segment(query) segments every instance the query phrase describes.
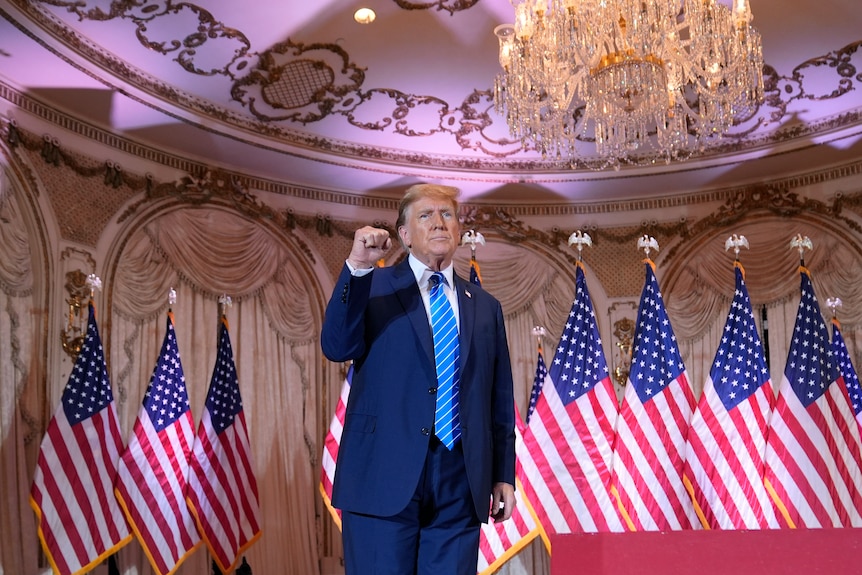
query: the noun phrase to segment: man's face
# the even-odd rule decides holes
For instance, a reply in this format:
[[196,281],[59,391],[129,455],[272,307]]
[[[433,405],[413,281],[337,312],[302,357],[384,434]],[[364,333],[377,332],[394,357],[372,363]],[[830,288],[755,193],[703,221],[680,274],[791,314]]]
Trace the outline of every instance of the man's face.
[[399,230],[403,243],[410,248],[412,254],[431,269],[438,270],[448,266],[460,240],[458,216],[449,200],[442,198],[421,198],[409,207],[405,223]]

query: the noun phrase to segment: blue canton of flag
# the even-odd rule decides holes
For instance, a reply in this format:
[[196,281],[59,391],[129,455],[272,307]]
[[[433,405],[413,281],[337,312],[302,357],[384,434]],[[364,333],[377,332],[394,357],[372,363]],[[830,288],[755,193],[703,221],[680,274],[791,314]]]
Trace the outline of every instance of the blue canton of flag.
[[791,342],[785,375],[803,406],[807,407],[817,400],[837,378],[838,374],[829,344],[828,331],[822,317],[817,299],[809,275],[802,273],[801,300]]
[[178,349],[173,323],[169,321],[159,360],[157,364],[145,396],[143,404],[153,424],[155,431],[160,431],[174,424],[180,416],[184,415],[190,409],[188,395]]
[[753,312],[741,270],[737,267],[735,271],[736,279],[736,287],[735,294],[710,374],[716,392],[725,407],[729,411],[748,398],[762,385],[771,379],[766,365],[760,338],[753,320]]
[[218,360],[215,366],[211,387],[208,395],[205,404],[211,415],[213,427],[216,433],[220,433],[229,426],[233,424],[235,416],[243,410],[243,405],[237,382],[238,380],[228,330],[222,326],[220,330]]
[[103,349],[97,328],[93,316],[92,306],[89,311],[91,317],[87,328],[86,343],[82,348],[62,395],[62,403],[65,415],[72,424],[76,424],[95,415],[109,406],[114,400],[103,356]]
[[640,303],[638,315],[638,324],[634,344],[634,354],[629,377],[642,403],[646,403],[663,390],[685,370],[665,307],[652,265],[646,264],[647,279]]
[[560,397],[564,404],[576,399],[593,389],[597,383],[609,375],[609,370],[605,359],[593,308],[587,290],[585,276],[582,269],[578,266],[576,274],[576,297],[572,307],[553,361],[549,371],[550,378],[555,383]]
[[833,320],[832,353],[840,373],[844,379],[845,384],[848,392],[855,416],[859,420],[862,409],[862,388],[850,357],[837,320]]
[[548,375],[548,371],[544,360],[541,347],[538,352],[537,366],[533,383],[525,423],[529,424],[532,415],[542,390],[545,380]]

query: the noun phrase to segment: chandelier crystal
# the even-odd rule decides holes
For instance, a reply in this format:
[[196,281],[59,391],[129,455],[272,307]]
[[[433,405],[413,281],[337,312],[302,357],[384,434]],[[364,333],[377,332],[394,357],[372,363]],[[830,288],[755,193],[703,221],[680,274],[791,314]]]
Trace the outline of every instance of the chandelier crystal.
[[[712,0],[525,0],[515,5],[515,24],[502,24],[494,30],[499,42],[499,60],[503,70],[496,78],[494,98],[497,112],[505,116],[511,135],[521,141],[524,148],[534,147],[543,157],[574,167],[581,165],[597,168],[627,164],[646,164],[684,159],[725,135],[735,122],[753,114],[763,97],[761,35],[751,25],[752,16],[747,0],[735,0],[732,9]],[[593,141],[596,154],[582,154],[578,144]]]

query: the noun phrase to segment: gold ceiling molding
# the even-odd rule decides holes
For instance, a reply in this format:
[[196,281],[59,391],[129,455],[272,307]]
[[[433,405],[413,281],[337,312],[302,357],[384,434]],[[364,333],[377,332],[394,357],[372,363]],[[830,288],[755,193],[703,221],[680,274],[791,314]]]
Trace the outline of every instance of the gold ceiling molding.
[[[545,204],[505,204],[506,213],[514,217],[550,217],[580,215],[593,215],[650,210],[664,210],[676,207],[732,201],[741,194],[751,193],[764,187],[789,190],[862,174],[862,159],[852,163],[761,183],[756,186],[737,187],[634,200],[616,200],[601,202]],[[202,174],[213,168],[114,134],[47,106],[0,80],[0,97],[21,109],[63,129],[105,146],[139,158],[143,161],[169,167],[188,174]],[[101,164],[81,161],[78,156],[65,150],[58,138],[48,135],[39,136],[20,127],[14,119],[0,116],[0,134],[11,148],[22,146],[30,150],[39,149],[45,161],[56,166],[59,161],[81,176],[88,178],[100,177],[115,187],[122,185],[137,193],[149,190],[160,184],[150,176],[142,176],[125,171],[110,159]],[[232,172],[223,172],[228,180],[240,182],[247,190],[259,190],[274,194],[328,204],[351,206],[386,212],[397,212],[398,199],[370,196],[315,189]],[[839,205],[852,205],[850,195],[843,198]],[[641,228],[657,222],[641,221]],[[485,209],[477,202],[478,209]]]
[[[192,112],[308,150],[326,149],[336,155],[355,158],[377,158],[388,163],[451,169],[507,172],[513,170],[545,171],[553,167],[553,160],[519,158],[524,149],[519,141],[491,138],[495,118],[490,115],[491,89],[473,89],[458,105],[432,95],[407,94],[391,87],[364,87],[363,63],[350,62],[349,55],[334,44],[293,45],[311,53],[289,59],[284,51],[290,40],[274,49],[256,53],[247,35],[196,4],[166,0],[157,6],[112,2],[110,12],[87,8],[75,0],[10,0],[26,16],[84,58],[144,92]],[[732,153],[805,138],[860,122],[862,112],[854,111],[803,126],[788,122],[788,105],[795,101],[821,101],[839,98],[862,87],[862,76],[852,58],[862,44],[861,40],[802,62],[786,76],[766,64],[764,77],[766,98],[756,115],[763,119],[751,129],[729,135],[721,144],[703,151],[697,158]],[[136,24],[136,40],[166,57],[171,57],[188,73],[206,76],[221,75],[233,80],[232,94],[225,94],[225,101],[234,100],[246,103],[248,94],[260,92],[262,101],[270,100],[268,109],[255,108],[247,115],[205,101],[171,86],[92,44],[52,14],[46,6],[63,7],[80,19],[99,23],[122,18]],[[403,137],[449,136],[460,149],[483,157],[459,157],[428,154],[323,138],[297,131],[304,124],[332,116],[338,116],[357,130],[389,131]],[[147,37],[147,29],[158,27],[159,18],[173,18],[190,11],[198,25],[173,40],[154,42]],[[218,39],[237,45],[231,57],[204,70],[194,63],[195,57],[204,60],[208,41]],[[412,10],[437,8],[452,13],[470,8],[475,2],[465,1],[410,2],[401,0],[398,6]],[[328,59],[334,55],[349,63],[348,81],[340,81]],[[832,84],[819,91],[805,80],[825,74],[831,74]],[[374,99],[389,98],[392,112],[372,112],[387,107],[368,104]],[[311,115],[286,113],[286,108],[301,102]],[[51,48],[3,11],[4,16],[47,49]],[[441,119],[436,126],[427,127],[424,121],[432,110]],[[780,127],[760,135],[753,130],[775,125]],[[212,129],[183,117],[177,119],[205,129]],[[111,81],[83,70],[109,86]],[[299,78],[300,92],[290,92]],[[282,80],[287,73],[291,80],[290,86]],[[583,161],[576,168],[587,166]]]
[[[396,213],[398,200],[293,188],[291,193],[279,184],[213,168],[201,167],[173,182],[158,182],[150,175],[141,176],[127,172],[110,160],[102,162],[69,151],[54,137],[37,135],[22,129],[13,122],[0,117],[0,134],[12,150],[29,151],[30,164],[38,168],[40,157],[42,166],[37,175],[43,186],[50,186],[50,179],[60,177],[75,189],[88,189],[114,197],[112,201],[95,202],[101,209],[111,211],[110,206],[125,202],[136,194],[144,194],[121,213],[91,213],[86,228],[98,238],[101,230],[95,223],[115,218],[122,223],[146,210],[162,210],[174,205],[220,205],[234,209],[252,219],[270,224],[293,239],[305,255],[314,261],[313,251],[293,231],[299,229],[310,235],[340,238],[347,241],[352,237],[357,222],[337,219],[326,213],[300,214],[289,208],[277,210],[263,202],[249,190],[283,191],[286,195],[320,201],[370,207],[385,213]],[[653,219],[623,226],[603,228],[592,225],[581,228],[592,236],[598,255],[617,254],[645,233],[673,244],[663,257],[666,262],[674,261],[683,242],[712,230],[731,226],[758,212],[789,219],[801,215],[814,215],[820,219],[836,222],[858,235],[862,235],[859,219],[851,216],[862,211],[862,190],[853,190],[835,195],[831,202],[810,199],[793,190],[837,178],[862,174],[862,160],[854,163],[766,184],[686,196],[612,203],[631,212],[687,204],[724,202],[707,217],[691,221],[684,218],[664,222]],[[553,227],[548,230],[537,229],[522,221],[516,208],[464,203],[461,213],[465,229],[473,229],[515,245],[526,244],[543,247],[574,265],[576,256],[566,244],[571,231]],[[91,182],[83,185],[55,171],[67,169],[82,179],[101,180],[102,188]],[[585,206],[546,206],[546,213],[561,214],[563,208],[578,209]],[[530,206],[527,215],[543,216],[541,207]],[[375,224],[395,233],[391,225],[377,220]],[[69,217],[70,211],[58,210],[58,218]],[[627,253],[622,257],[638,259],[637,253]]]

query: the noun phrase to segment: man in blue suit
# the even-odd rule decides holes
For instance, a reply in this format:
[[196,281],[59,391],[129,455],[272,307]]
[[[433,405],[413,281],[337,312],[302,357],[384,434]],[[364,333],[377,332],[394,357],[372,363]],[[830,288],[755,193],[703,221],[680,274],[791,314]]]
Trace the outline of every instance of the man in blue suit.
[[[513,383],[502,310],[499,302],[481,288],[455,275],[452,258],[461,238],[456,188],[422,183],[408,189],[401,201],[396,228],[409,257],[393,267],[375,268],[375,263],[391,249],[389,232],[368,226],[355,231],[352,248],[338,279],[327,309],[321,337],[322,352],[332,361],[354,361],[354,370],[333,487],[332,504],[342,511],[346,575],[476,575],[480,524],[490,516],[496,521],[509,519],[514,505],[515,454]],[[457,330],[451,351],[456,359],[448,369],[437,345],[447,336],[439,335],[428,319],[451,306]]]

